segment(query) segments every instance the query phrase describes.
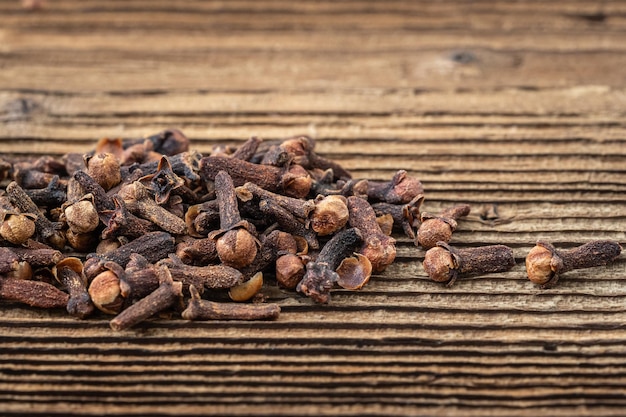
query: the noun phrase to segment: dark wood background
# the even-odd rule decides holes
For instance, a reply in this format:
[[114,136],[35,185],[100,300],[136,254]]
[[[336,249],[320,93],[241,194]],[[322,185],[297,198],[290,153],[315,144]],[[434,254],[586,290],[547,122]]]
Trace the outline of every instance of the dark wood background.
[[257,1],[107,1],[49,0],[40,11],[25,11],[18,1],[0,1],[0,153],[30,155],[88,151],[100,137],[139,137],[176,126],[193,139],[192,148],[207,153],[217,143],[240,143],[252,135],[273,139],[304,133],[317,137],[319,152],[340,161],[358,177],[388,179],[400,167],[421,178],[426,188],[425,210],[434,211],[454,203],[470,203],[473,213],[461,223],[452,243],[461,247],[500,243],[512,246],[518,263],[510,272],[479,277],[446,288],[428,280],[421,265],[424,251],[398,236],[398,260],[359,292],[335,291],[330,305],[320,306],[290,291],[269,291],[284,309],[278,322],[191,322],[157,319],[125,333],[112,332],[105,317],[79,321],[62,314],[4,305],[0,307],[0,415],[395,415],[522,416],[623,415],[626,411],[626,261],[623,255],[612,265],[568,273],[557,288],[542,291],[525,279],[524,258],[537,239],[546,239],[565,249],[597,238],[626,242],[626,3],[575,1]]

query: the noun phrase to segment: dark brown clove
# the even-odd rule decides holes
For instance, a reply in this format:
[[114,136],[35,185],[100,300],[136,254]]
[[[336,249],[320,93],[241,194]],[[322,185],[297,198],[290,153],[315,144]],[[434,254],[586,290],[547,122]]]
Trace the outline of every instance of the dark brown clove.
[[169,159],[164,155],[159,162],[156,173],[150,174],[141,178],[140,182],[144,183],[148,182],[147,186],[155,195],[155,202],[160,205],[165,204],[169,199],[171,193],[184,186],[185,186],[185,181],[180,177],[174,173]]
[[278,205],[287,210],[295,216],[301,219],[307,219],[314,210],[316,205],[314,200],[306,200],[285,196],[268,191],[260,187],[253,183],[249,182],[236,189],[237,195],[241,201],[249,201],[253,196],[259,199],[271,200]]
[[178,243],[176,250],[176,254],[185,264],[201,266],[211,264],[219,260],[215,240],[208,238],[194,239],[196,238],[187,238]]
[[13,251],[8,248],[4,247],[0,247],[0,274],[4,274],[13,271],[18,268],[19,259],[17,255]]
[[458,249],[451,246],[444,242],[438,242],[437,246],[428,250],[425,255],[423,266],[426,272],[433,281],[447,283],[447,286],[451,286],[459,278],[484,274],[502,272],[507,271],[515,265],[515,261],[512,249],[504,245],[496,245]]
[[282,193],[290,197],[299,198],[303,198],[308,195],[312,181],[310,176],[305,169],[298,165],[291,165],[284,167],[278,167],[256,164],[233,158],[220,156],[210,156],[202,158],[200,165],[201,173],[205,180],[213,181],[219,171],[226,171],[231,177],[235,186],[239,186],[243,185],[247,182],[251,182],[264,189],[269,191]]
[[300,137],[291,138],[284,141],[277,147],[288,155],[289,160],[296,164],[300,165],[307,169],[315,169],[326,170],[331,169],[334,175],[335,179],[350,179],[352,174],[336,162],[318,155],[314,150],[315,144],[312,138],[305,136],[298,136]]
[[216,250],[220,260],[225,264],[237,268],[242,268],[250,264],[256,256],[259,243],[252,233],[255,232],[254,226],[245,220],[242,221],[238,208],[236,195],[232,179],[226,171],[219,171],[215,177],[215,187],[216,195],[219,207],[220,221],[220,229],[209,234],[209,237],[216,240]]
[[56,264],[62,260],[64,256],[60,251],[49,247],[36,248],[20,247],[15,247],[10,249],[18,258],[19,262],[28,262],[33,268],[52,266]]
[[613,261],[620,255],[622,248],[617,242],[608,240],[596,240],[565,251],[557,250],[552,244],[542,241],[538,241],[536,246],[532,248],[525,260],[528,277],[532,282],[538,284],[543,288],[549,288],[556,285],[561,274],[577,269],[581,269],[605,265]]
[[457,227],[457,219],[468,215],[470,211],[470,206],[466,204],[461,204],[445,209],[437,215],[433,215],[429,213],[421,213],[421,224],[418,229],[415,243],[426,249],[436,246],[438,241],[448,242],[451,240],[452,234]]
[[112,197],[108,195],[104,189],[88,174],[83,171],[76,171],[73,177],[81,186],[85,192],[91,194],[93,197],[93,202],[98,212],[101,216],[102,221],[105,223],[109,220],[105,215],[103,218],[103,213],[114,209],[115,207]]
[[384,202],[371,204],[377,216],[388,214],[392,216],[394,228],[403,231],[405,235],[411,239],[415,239],[416,235],[415,230],[420,226],[421,218],[420,209],[424,200],[424,195],[420,194],[406,204],[392,204]]
[[159,287],[149,295],[133,304],[123,311],[110,321],[110,327],[116,331],[120,331],[128,329],[144,321],[159,312],[171,307],[179,301],[182,297],[182,283],[173,281],[169,270],[165,265],[157,266],[157,272],[159,277],[160,283]]
[[60,225],[56,225],[46,218],[37,206],[17,183],[14,181],[7,185],[6,191],[11,203],[23,213],[28,213],[35,216],[34,220],[37,232],[43,239],[54,247],[60,249],[65,246],[65,237],[60,230]]
[[200,292],[205,288],[218,289],[227,289],[243,282],[243,276],[241,272],[229,266],[220,264],[221,265],[194,266],[185,264],[178,258],[173,253],[169,257],[158,262],[157,265],[164,265],[168,267],[174,280],[182,282],[186,288],[191,284],[195,285]]
[[167,129],[146,138],[152,143],[154,151],[160,154],[169,156],[173,156],[184,152],[188,152],[190,143],[189,139],[178,129]]
[[32,307],[45,308],[66,308],[69,299],[69,295],[52,285],[45,282],[30,280],[7,278],[0,278],[0,300],[7,300],[26,304]]
[[118,195],[124,202],[130,212],[144,219],[149,220],[162,229],[173,234],[184,234],[186,231],[186,225],[184,220],[163,207],[158,205],[145,187],[140,182],[136,181],[126,185],[119,191]]
[[292,213],[282,207],[272,200],[268,200],[262,199],[259,204],[259,209],[264,213],[273,218],[279,225],[280,229],[294,235],[303,237],[307,242],[310,248],[315,249],[319,249],[319,244],[316,233],[311,229],[307,228],[305,224],[297,219]]
[[253,158],[259,147],[262,142],[262,139],[256,136],[253,136],[241,145],[232,153],[230,157],[235,159],[239,159],[245,161],[249,161]]
[[56,207],[61,205],[67,200],[67,196],[66,192],[67,184],[61,182],[58,175],[55,175],[45,187],[34,189],[25,189],[26,193],[37,206]]
[[200,295],[194,286],[190,286],[191,297],[188,306],[181,314],[184,319],[189,320],[274,320],[278,318],[281,310],[279,305],[271,303],[269,304],[252,304],[230,303],[218,303],[201,299]]
[[360,231],[355,228],[350,228],[336,234],[323,247],[315,261],[307,263],[305,275],[296,287],[297,291],[303,293],[318,303],[327,303],[330,298],[330,291],[339,279],[339,275],[335,271],[343,260],[351,255],[362,243],[362,236]]
[[424,193],[423,185],[417,178],[409,176],[405,170],[398,170],[390,181],[386,182],[379,182],[367,180],[366,185],[367,185],[366,192],[370,201],[381,201],[393,204],[407,204],[417,196]]
[[83,265],[80,259],[73,257],[67,257],[56,264],[53,269],[53,273],[59,282],[66,288],[69,293],[69,299],[66,308],[70,315],[83,319],[92,314],[95,308],[87,290],[87,280],[83,272]]
[[88,255],[84,267],[85,273],[88,279],[91,279],[104,270],[104,262],[111,261],[125,267],[129,261],[131,254],[136,253],[142,255],[150,262],[154,262],[167,257],[169,253],[173,253],[175,249],[174,239],[169,233],[159,231],[148,233],[110,252],[100,255],[93,253]]
[[115,209],[107,212],[108,221],[106,227],[102,232],[102,239],[108,239],[123,236],[132,239],[145,235],[147,233],[157,230],[158,226],[149,220],[143,219],[134,215],[127,209],[126,204],[119,196],[114,196],[113,200],[115,204]]
[[384,234],[376,221],[376,216],[374,210],[367,201],[358,197],[352,196],[347,198],[349,214],[349,225],[360,230],[363,240],[363,244],[359,252],[367,257],[370,261],[374,272],[381,272],[394,261],[396,254],[395,239]]

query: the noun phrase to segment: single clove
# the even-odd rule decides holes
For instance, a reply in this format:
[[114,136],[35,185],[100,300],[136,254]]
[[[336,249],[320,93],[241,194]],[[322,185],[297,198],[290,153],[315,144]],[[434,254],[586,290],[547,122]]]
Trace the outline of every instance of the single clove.
[[241,218],[238,208],[236,194],[232,180],[229,174],[225,171],[220,171],[215,177],[215,187],[216,195],[219,207],[220,223],[220,229],[209,234],[209,238],[216,240],[216,250],[219,257],[222,262],[227,265],[238,268],[242,268],[250,264],[256,256],[259,243],[252,233],[256,231],[251,223]]
[[169,269],[164,265],[156,267],[160,283],[158,288],[147,296],[138,301],[123,311],[110,321],[110,327],[116,331],[120,331],[128,329],[144,321],[157,313],[166,309],[177,303],[182,297],[182,282],[173,282]]
[[150,262],[154,262],[167,257],[169,253],[173,253],[175,249],[174,239],[169,233],[160,231],[148,233],[110,252],[101,255],[94,253],[89,254],[84,265],[84,270],[88,279],[91,279],[104,270],[104,263],[108,261],[115,262],[124,268],[131,258],[131,254],[136,253],[144,256]]
[[205,181],[213,181],[219,171],[226,171],[231,177],[235,186],[239,186],[243,185],[247,182],[251,182],[264,189],[273,192],[280,192],[290,197],[299,198],[303,198],[307,196],[310,190],[312,181],[310,176],[305,169],[298,165],[290,165],[283,167],[278,167],[256,164],[241,160],[222,156],[209,156],[201,159],[200,168]]
[[311,229],[306,227],[304,223],[300,221],[291,213],[276,203],[275,201],[262,199],[259,204],[259,209],[277,222],[281,230],[303,238],[307,241],[308,245],[312,249],[319,249],[319,244],[316,233]]
[[452,286],[458,278],[480,275],[488,273],[494,273],[507,271],[515,265],[515,260],[512,249],[504,245],[496,245],[458,249],[449,245],[445,242],[438,242],[436,246],[430,249],[426,252],[423,264],[424,269],[429,276],[434,281],[447,283],[447,286]]
[[297,291],[303,293],[318,303],[328,303],[330,296],[330,291],[339,279],[339,275],[335,271],[344,259],[350,256],[361,244],[363,240],[361,233],[357,228],[350,228],[338,233],[331,238],[321,250],[316,260],[307,263],[305,275],[296,287]]
[[204,288],[219,289],[227,289],[243,282],[243,274],[235,268],[222,264],[216,265],[198,266],[186,265],[178,258],[174,254],[170,254],[169,257],[158,262],[157,265],[164,265],[168,267],[174,280],[182,282],[186,289],[190,284],[194,284],[199,291],[203,291]]
[[4,300],[13,301],[26,304],[32,307],[45,308],[66,308],[69,299],[69,295],[48,283],[40,281],[10,278],[0,278],[0,300]]
[[349,225],[360,230],[363,240],[363,244],[359,252],[367,257],[370,261],[374,272],[381,272],[394,261],[396,254],[395,239],[384,234],[377,222],[374,210],[367,201],[358,197],[352,196],[347,198],[349,214]]
[[105,228],[102,232],[102,239],[108,239],[123,236],[132,239],[137,238],[146,234],[157,230],[158,226],[149,220],[138,217],[133,214],[127,209],[126,204],[119,196],[114,196],[113,199],[115,205],[115,209],[107,212],[108,221]]
[[417,196],[424,193],[423,185],[417,178],[409,176],[405,170],[398,170],[389,182],[381,182],[366,180],[366,192],[369,200],[374,201],[380,201],[395,204],[407,204]]
[[539,285],[543,288],[550,288],[556,285],[561,274],[577,269],[581,269],[605,265],[613,261],[620,255],[622,248],[618,242],[607,240],[596,240],[571,249],[564,251],[557,250],[552,244],[542,241],[538,241],[535,247],[531,249],[525,260],[527,273],[529,280]]
[[152,197],[144,185],[137,181],[126,185],[119,191],[118,195],[124,202],[130,212],[142,218],[149,220],[164,230],[173,234],[184,234],[186,230],[186,225],[183,219],[175,215],[163,207],[158,205]]
[[457,219],[468,215],[470,211],[470,206],[466,204],[462,204],[447,208],[440,212],[438,216],[426,212],[421,214],[421,224],[417,232],[415,243],[426,249],[436,246],[438,241],[448,242],[451,240],[452,234],[457,227]]
[[80,259],[73,257],[67,257],[56,264],[53,269],[53,273],[59,282],[66,288],[69,293],[69,299],[66,308],[70,315],[83,319],[92,314],[95,308],[87,290],[87,280],[83,271],[83,265]]
[[377,216],[380,216],[388,214],[392,216],[394,229],[395,228],[403,231],[405,235],[411,239],[415,239],[416,236],[415,231],[420,226],[421,218],[420,209],[424,200],[424,195],[420,194],[414,198],[408,203],[404,204],[392,204],[384,202],[371,204]]
[[34,220],[37,233],[47,242],[56,248],[60,249],[64,247],[66,240],[64,235],[60,230],[60,224],[54,224],[48,220],[26,193],[15,181],[7,185],[6,190],[8,196],[12,204],[21,212],[25,214],[31,214],[35,216]]
[[201,299],[196,287],[192,286],[190,288],[191,298],[186,309],[180,315],[187,320],[273,320],[278,318],[281,310],[279,305],[271,303],[265,304],[219,303]]

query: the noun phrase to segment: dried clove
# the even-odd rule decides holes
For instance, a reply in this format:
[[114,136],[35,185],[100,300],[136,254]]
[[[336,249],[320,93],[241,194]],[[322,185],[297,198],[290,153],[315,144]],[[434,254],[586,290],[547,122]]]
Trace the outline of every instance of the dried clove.
[[19,302],[33,307],[44,308],[66,308],[69,299],[69,295],[52,285],[45,282],[30,280],[7,278],[0,278],[0,300],[5,300]]
[[243,274],[236,269],[222,264],[216,265],[198,266],[186,265],[178,258],[174,254],[170,254],[169,257],[158,262],[157,265],[164,265],[168,267],[174,280],[182,282],[187,288],[190,284],[194,284],[199,291],[203,291],[204,288],[219,289],[225,289],[230,288],[243,282]]
[[219,207],[220,221],[220,229],[209,234],[209,238],[216,240],[216,250],[219,257],[222,262],[227,265],[238,268],[242,268],[250,264],[256,256],[259,243],[252,233],[256,232],[254,228],[247,220],[242,220],[238,210],[237,199],[232,179],[226,171],[219,171],[215,177],[215,185],[216,195]]
[[620,255],[622,248],[618,242],[607,240],[596,240],[571,249],[566,251],[557,250],[552,244],[542,241],[538,241],[535,247],[532,248],[526,258],[526,268],[529,280],[539,285],[543,288],[549,288],[556,285],[561,274],[577,269],[581,269],[605,265],[613,261]]
[[119,159],[112,153],[101,152],[94,155],[85,157],[85,164],[87,167],[87,172],[103,189],[107,191],[120,183],[122,179],[121,174],[121,169]]
[[182,298],[182,282],[173,282],[169,269],[164,265],[156,267],[160,283],[159,287],[149,295],[143,298],[120,313],[110,321],[110,327],[116,331],[120,331],[128,329],[142,322],[155,314],[172,306]]
[[201,159],[200,163],[200,167],[202,175],[206,181],[213,181],[218,172],[222,171],[226,171],[232,179],[235,186],[239,186],[243,185],[247,182],[251,182],[264,189],[273,192],[281,192],[290,197],[298,198],[302,198],[307,196],[310,190],[312,179],[305,169],[298,165],[291,165],[284,167],[277,167],[265,165],[255,164],[245,161],[228,157],[218,156],[209,156]]
[[143,219],[134,215],[127,209],[126,204],[117,194],[113,199],[116,209],[106,212],[106,216],[108,220],[106,227],[102,232],[102,239],[108,239],[123,236],[132,239],[137,238],[146,234],[157,230],[158,226],[149,220]]
[[252,304],[230,303],[219,303],[201,299],[196,287],[190,286],[191,297],[187,307],[180,315],[187,320],[273,320],[278,318],[281,310],[279,305],[275,304]]
[[164,230],[173,234],[184,234],[186,230],[186,225],[183,219],[175,215],[163,207],[159,206],[150,195],[146,187],[136,180],[135,182],[126,185],[119,191],[118,195],[124,202],[130,212],[142,218],[149,220]]
[[260,201],[259,206],[260,210],[274,219],[278,223],[281,230],[290,233],[294,235],[303,237],[307,242],[309,247],[313,249],[319,249],[319,244],[316,233],[311,229],[307,228],[305,224],[297,219],[292,213],[282,207],[272,200],[266,200],[264,199]]
[[403,231],[405,235],[411,239],[415,239],[416,236],[415,231],[420,225],[421,219],[420,209],[424,200],[424,195],[420,194],[414,198],[407,204],[393,204],[382,202],[372,204],[372,208],[374,209],[376,215],[380,216],[388,214],[393,218],[393,226],[397,229]]
[[445,242],[438,242],[436,247],[430,249],[426,252],[423,264],[424,269],[429,276],[434,281],[447,283],[447,286],[452,286],[457,279],[462,277],[473,276],[489,273],[494,273],[507,271],[515,265],[515,261],[512,249],[504,245],[496,245],[458,249],[449,245]]
[[60,249],[64,247],[66,239],[60,229],[61,224],[54,224],[48,220],[26,193],[14,180],[7,186],[6,191],[11,203],[23,213],[27,214],[31,214],[35,216],[34,220],[37,232],[43,239],[54,247]]
[[94,310],[94,306],[87,290],[87,280],[83,272],[83,265],[80,259],[73,257],[67,257],[56,264],[53,269],[53,273],[57,279],[69,292],[69,298],[66,308],[70,315],[83,319],[92,314]]
[[461,204],[446,209],[437,215],[433,215],[429,213],[421,213],[421,224],[418,229],[415,243],[426,249],[436,246],[438,241],[450,242],[452,235],[457,226],[456,220],[461,217],[469,215],[470,210],[470,206],[466,204]]
[[8,248],[4,247],[0,247],[0,274],[4,274],[13,271],[17,269],[19,261],[20,261],[17,255],[13,251]]
[[318,303],[328,303],[330,296],[330,291],[339,279],[339,275],[335,271],[343,260],[351,255],[361,244],[363,240],[361,233],[357,228],[350,228],[334,235],[321,250],[316,260],[307,263],[305,275],[296,287],[297,291],[303,293]]
[[376,216],[374,210],[367,201],[358,197],[352,196],[347,198],[349,214],[349,226],[359,229],[363,240],[363,244],[359,252],[367,257],[370,261],[374,272],[381,272],[394,261],[396,254],[395,239],[384,234],[376,221]]
[[85,273],[88,279],[95,277],[99,273],[104,271],[104,263],[108,261],[112,261],[123,267],[125,267],[134,253],[142,255],[150,262],[155,262],[168,256],[169,253],[173,253],[175,250],[174,238],[167,232],[156,231],[149,233],[134,240],[110,252],[101,255],[94,253],[89,254],[84,265]]
[[369,200],[376,201],[381,201],[393,204],[407,204],[417,196],[424,193],[423,185],[417,178],[409,176],[405,170],[398,170],[390,181],[386,182],[379,182],[367,180],[365,185],[367,186],[366,191]]
[[58,175],[54,175],[49,183],[44,188],[30,189],[25,189],[26,193],[37,206],[41,206],[54,207],[59,206],[65,202],[67,198],[66,190],[67,186],[61,182]]

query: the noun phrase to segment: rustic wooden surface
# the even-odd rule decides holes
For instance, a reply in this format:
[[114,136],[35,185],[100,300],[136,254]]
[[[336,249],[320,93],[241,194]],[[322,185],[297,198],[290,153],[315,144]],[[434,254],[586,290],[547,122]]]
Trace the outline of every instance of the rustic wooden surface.
[[207,153],[215,143],[240,143],[253,134],[269,139],[304,133],[317,137],[319,152],[343,162],[356,176],[387,179],[400,167],[423,179],[429,212],[458,201],[472,204],[473,213],[461,223],[452,243],[462,246],[502,243],[513,247],[517,264],[510,272],[479,277],[448,288],[428,281],[421,265],[425,252],[399,236],[397,262],[358,292],[335,291],[330,306],[317,306],[295,293],[271,290],[284,309],[279,321],[190,323],[180,320],[154,320],[128,332],[113,333],[104,317],[78,321],[61,313],[0,305],[0,415],[379,415],[522,416],[623,415],[626,411],[626,260],[623,255],[613,265],[568,273],[557,288],[542,291],[525,278],[524,256],[539,237],[565,249],[600,237],[626,242],[626,4],[621,2],[553,1],[345,1],[294,2],[273,0],[228,2],[49,0],[41,11],[24,11],[17,0],[0,2],[0,153],[41,154],[89,150],[101,136],[139,137],[177,126],[193,139],[193,148]]

